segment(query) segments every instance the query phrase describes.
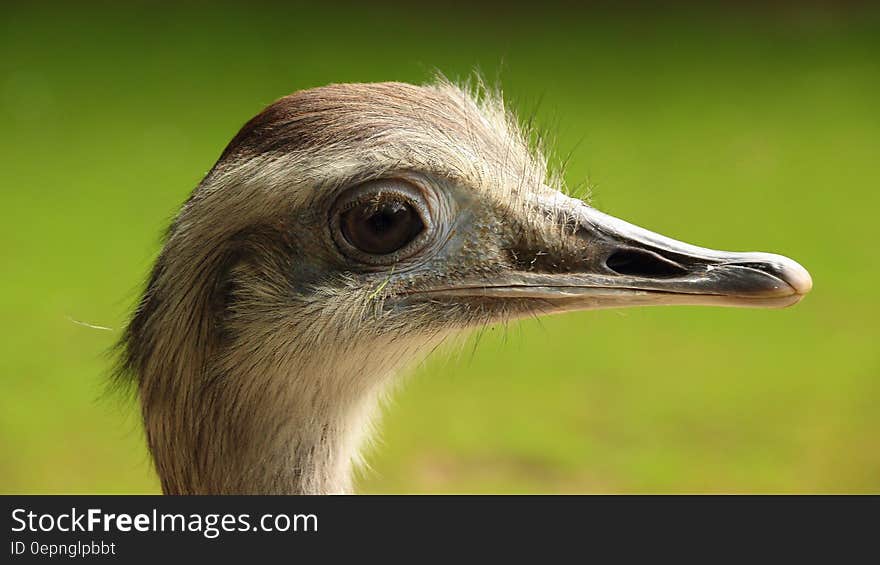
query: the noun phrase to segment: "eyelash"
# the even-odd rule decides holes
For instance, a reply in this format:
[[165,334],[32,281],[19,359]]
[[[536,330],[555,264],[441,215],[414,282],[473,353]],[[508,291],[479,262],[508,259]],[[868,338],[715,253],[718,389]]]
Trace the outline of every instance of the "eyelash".
[[415,209],[423,212],[422,207],[409,196],[401,192],[388,190],[389,191],[381,191],[359,195],[352,199],[337,207],[337,213],[341,214],[354,208],[374,198],[378,201],[383,195],[390,194],[397,197],[400,201],[409,203]]

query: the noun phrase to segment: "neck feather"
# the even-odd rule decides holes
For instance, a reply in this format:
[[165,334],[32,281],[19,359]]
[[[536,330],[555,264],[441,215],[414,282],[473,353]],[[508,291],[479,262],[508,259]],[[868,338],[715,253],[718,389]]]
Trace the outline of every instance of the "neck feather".
[[[167,373],[148,382],[163,384],[140,392],[149,444],[166,494],[242,493],[261,494],[323,494],[352,492],[352,466],[360,462],[360,451],[370,436],[379,405],[395,373],[422,356],[430,344],[395,339],[325,351],[320,355],[304,355],[300,348],[295,355],[271,355],[277,344],[267,343],[258,350],[224,354],[202,374]],[[182,387],[183,383],[202,383],[197,387]]]

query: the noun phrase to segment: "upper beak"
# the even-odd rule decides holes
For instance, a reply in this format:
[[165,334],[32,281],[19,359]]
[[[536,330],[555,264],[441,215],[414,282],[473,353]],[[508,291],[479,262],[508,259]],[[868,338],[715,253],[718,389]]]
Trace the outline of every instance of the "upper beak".
[[720,251],[691,245],[647,230],[598,211],[577,200],[557,194],[540,206],[557,218],[563,217],[570,231],[565,236],[576,261],[566,261],[567,269],[554,269],[552,260],[543,262],[550,267],[513,273],[502,282],[447,289],[444,294],[450,294],[542,299],[555,310],[577,310],[625,306],[666,304],[759,307],[785,307],[796,303],[813,288],[811,276],[800,264],[784,256],[769,253]]

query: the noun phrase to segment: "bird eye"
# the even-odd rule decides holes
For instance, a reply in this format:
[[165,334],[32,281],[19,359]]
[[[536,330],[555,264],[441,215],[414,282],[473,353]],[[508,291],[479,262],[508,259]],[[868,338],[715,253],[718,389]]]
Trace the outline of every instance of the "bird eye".
[[393,178],[370,181],[356,186],[344,192],[332,207],[330,220],[332,235],[340,251],[359,262],[377,266],[391,265],[420,251],[429,241],[433,227],[429,193],[407,180]]
[[385,255],[398,251],[418,236],[425,228],[417,210],[410,203],[395,196],[384,200],[380,196],[358,203],[341,214],[340,226],[343,237],[354,247],[366,253],[374,255]]

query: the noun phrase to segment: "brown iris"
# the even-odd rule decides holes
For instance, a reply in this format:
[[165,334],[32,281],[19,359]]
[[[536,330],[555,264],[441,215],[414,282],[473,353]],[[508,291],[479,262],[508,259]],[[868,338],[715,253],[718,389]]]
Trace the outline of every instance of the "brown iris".
[[349,244],[363,252],[375,255],[386,255],[401,249],[418,236],[425,227],[418,212],[413,205],[400,197],[392,196],[384,199],[374,199],[356,204],[341,214],[340,225],[343,236]]

